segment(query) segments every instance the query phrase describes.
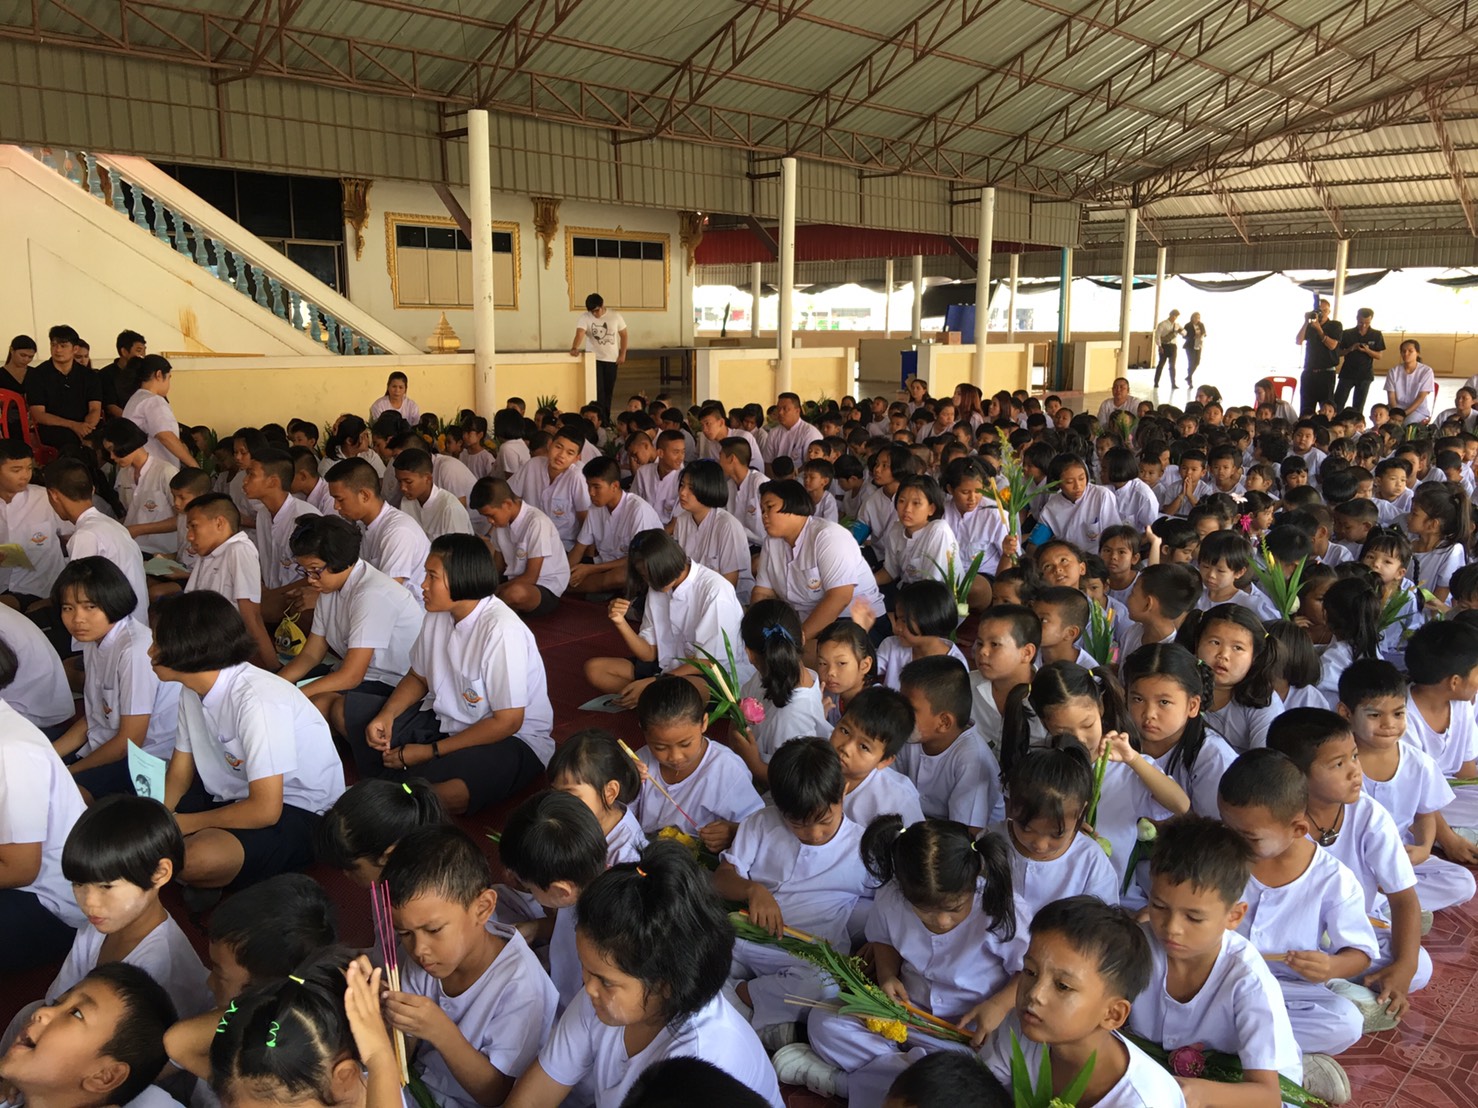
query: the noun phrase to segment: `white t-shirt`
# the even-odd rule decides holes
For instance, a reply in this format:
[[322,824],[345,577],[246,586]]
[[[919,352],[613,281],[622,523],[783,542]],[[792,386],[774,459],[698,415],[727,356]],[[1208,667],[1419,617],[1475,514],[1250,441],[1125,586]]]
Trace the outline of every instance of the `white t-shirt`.
[[0,699],[0,845],[41,843],[41,867],[35,880],[20,890],[35,894],[42,905],[69,926],[80,927],[87,921],[73,898],[71,883],[62,874],[61,858],[65,840],[86,807],[74,780],[47,738],[5,701]]
[[627,324],[620,312],[607,307],[603,309],[599,317],[588,311],[582,313],[577,320],[577,329],[585,331],[584,349],[593,354],[598,362],[617,362],[620,349],[620,333],[627,330]]
[[[1131,1042],[1116,1033],[1115,1037],[1129,1053],[1127,1072],[1096,1104],[1096,1108],[1185,1108],[1185,1099],[1174,1077]],[[1012,1011],[986,1042],[981,1051],[981,1056],[993,1074],[1009,1089],[1011,1084],[1012,1037],[1020,1043],[1028,1074],[1037,1074],[1045,1047],[1025,1037],[1016,1012]]]
[[202,698],[188,688],[181,691],[176,750],[190,754],[205,790],[220,803],[247,799],[250,781],[281,775],[284,803],[319,815],[345,791],[343,767],[324,717],[293,684],[244,662],[221,670],[211,690]]
[[[644,831],[651,835],[670,825],[692,835],[703,826],[717,820],[736,822],[763,806],[745,762],[731,750],[705,737],[706,748],[699,764],[687,778],[675,784],[663,780],[663,786],[699,827],[691,827],[670,801],[649,781],[644,781],[632,807]],[[637,752],[652,778],[660,780],[661,769],[646,747]]]
[[1466,551],[1461,543],[1442,546],[1432,551],[1413,555],[1413,561],[1417,582],[1422,588],[1433,590],[1449,587],[1452,575],[1468,563]]
[[683,658],[699,656],[697,648],[701,647],[726,664],[728,650],[732,646],[740,682],[745,682],[755,672],[739,639],[738,630],[743,612],[732,584],[713,571],[697,563],[690,563],[687,577],[669,591],[648,590],[639,636],[657,647],[657,662],[662,673],[676,667]]
[[1012,873],[1012,884],[1019,916],[1029,922],[1041,907],[1060,899],[1083,894],[1095,896],[1110,904],[1118,903],[1120,881],[1102,847],[1084,831],[1076,833],[1065,852],[1057,858],[1045,861],[1028,858],[1017,848],[1006,825],[1000,824],[992,829],[1006,838]]
[[84,669],[84,707],[88,725],[88,740],[79,753],[89,754],[117,735],[122,716],[149,715],[149,722],[142,750],[167,761],[175,745],[180,684],[159,681],[147,656],[153,640],[149,626],[123,618],[98,642],[81,644]]
[[676,468],[664,475],[660,473],[658,463],[654,461],[637,468],[634,473],[630,491],[642,497],[651,505],[664,525],[672,520],[678,512],[677,508],[681,470]]
[[21,546],[32,563],[32,569],[0,569],[0,591],[43,597],[49,597],[53,585],[66,561],[58,534],[60,521],[51,507],[47,491],[43,486],[32,484],[6,502],[0,497],[0,542],[15,543]]
[[1114,490],[1115,497],[1122,522],[1134,527],[1137,531],[1142,532],[1161,515],[1161,504],[1153,489],[1140,478],[1136,477]]
[[761,677],[756,672],[743,682],[740,691],[740,698],[753,698],[761,703],[765,719],[749,728],[762,762],[768,764],[780,746],[791,739],[829,736],[831,728],[825,719],[821,693],[821,683],[815,672],[805,668],[813,683],[809,688],[798,685],[793,689],[790,699],[783,708],[776,707],[766,696]]
[[510,607],[494,597],[487,597],[458,623],[449,612],[428,613],[410,654],[411,668],[426,680],[429,691],[421,707],[435,712],[444,734],[456,734],[502,710],[522,707],[525,719],[515,733],[545,765],[553,754],[553,715],[547,689],[543,659],[532,632]]
[[1108,527],[1120,525],[1124,522],[1118,499],[1113,490],[1105,486],[1088,484],[1077,501],[1071,501],[1059,491],[1040,499],[1039,519],[1052,531],[1054,537],[1070,542],[1087,552],[1097,552],[1101,535]]
[[179,459],[162,445],[157,436],[161,432],[166,432],[179,436],[180,426],[166,397],[138,388],[129,398],[123,409],[122,415],[137,425],[149,437],[146,447],[151,457],[179,469]]
[[569,585],[570,569],[563,542],[553,522],[534,505],[524,502],[517,515],[508,526],[494,529],[493,538],[504,561],[506,579],[516,578],[524,572],[530,558],[543,558],[536,583],[560,597]]
[[580,513],[589,513],[591,506],[587,483],[579,466],[574,463],[556,477],[551,479],[546,461],[523,467],[516,478],[509,483],[515,494],[539,509],[554,523],[566,552],[573,547],[580,532],[582,521]]
[[318,595],[313,625],[313,632],[323,635],[330,650],[342,660],[351,649],[368,648],[374,650],[364,679],[395,686],[410,668],[410,651],[422,626],[424,611],[404,587],[361,559],[355,563],[341,589]]
[[946,503],[944,520],[954,533],[958,546],[959,567],[956,573],[962,577],[978,552],[984,552],[979,572],[987,575],[996,573],[1002,553],[1002,546],[1007,536],[1006,526],[994,504],[983,501],[970,513],[962,515],[951,500]]
[[673,517],[673,537],[693,562],[706,566],[723,576],[733,572],[738,575],[736,590],[741,603],[747,603],[754,585],[747,535],[738,520],[723,508],[710,509],[701,523],[695,523],[689,512],[678,510]]
[[307,502],[288,495],[274,515],[263,505],[257,512],[256,539],[264,588],[271,590],[296,583],[303,579],[304,573],[291,552],[290,540],[301,519],[320,514]]
[[425,574],[425,564],[430,548],[430,541],[420,526],[403,512],[387,503],[372,522],[365,528],[361,556],[387,576],[401,580],[419,602]]
[[648,841],[633,810],[628,808],[623,811],[621,820],[606,836],[608,846],[607,859],[607,867],[638,860]]
[[1406,728],[1403,739],[1431,757],[1446,777],[1457,777],[1464,763],[1478,758],[1478,724],[1475,720],[1474,704],[1463,701],[1450,701],[1450,720],[1447,729],[1441,733],[1433,729],[1409,694],[1407,699]]
[[1245,706],[1234,699],[1221,709],[1212,709],[1203,705],[1202,713],[1210,727],[1223,737],[1230,746],[1239,753],[1266,745],[1267,733],[1272,721],[1286,710],[1280,697],[1274,691],[1269,705],[1261,708]]
[[662,529],[662,524],[652,507],[638,495],[623,492],[614,509],[592,506],[577,537],[578,543],[595,547],[595,562],[602,563],[617,561],[627,556],[632,538],[643,530]]
[[146,576],[143,569],[143,555],[140,547],[123,524],[103,514],[94,507],[88,507],[79,517],[68,545],[69,560],[92,556],[104,557],[119,567],[132,585],[139,602],[132,617],[146,623],[149,603]]
[[[122,960],[145,971],[164,988],[174,1002],[181,1020],[190,1018],[216,1007],[207,983],[208,972],[186,935],[172,917],[153,928]],[[76,985],[97,966],[105,936],[85,920],[78,929],[66,960],[44,995],[53,1002]]]
[[421,414],[418,404],[408,396],[402,396],[401,405],[398,409],[394,408],[388,395],[384,395],[373,402],[370,409],[369,420],[371,424],[382,414],[388,410],[397,411],[411,428],[415,428],[419,422]]
[[207,555],[200,558],[192,570],[184,591],[188,592],[202,590],[217,592],[235,603],[244,600],[259,604],[261,600],[262,586],[260,560],[255,546],[244,532],[237,532],[229,537]]
[[932,579],[943,582],[952,563],[957,577],[962,577],[968,566],[961,562],[961,556],[955,534],[943,518],[931,520],[910,537],[901,525],[884,535],[881,545],[885,570],[900,584]]
[[918,788],[921,807],[928,818],[956,820],[970,827],[984,828],[1004,817],[999,765],[987,742],[973,726],[964,730],[948,748],[936,755],[926,754],[921,743],[910,742],[900,751],[894,763],[894,769],[908,776]]
[[[1249,907],[1237,930],[1260,952],[1281,952],[1293,950],[1321,950],[1332,953],[1348,948],[1364,952],[1374,961],[1380,957],[1376,936],[1367,914],[1365,895],[1355,875],[1330,852],[1317,848],[1306,870],[1287,885],[1267,887],[1254,876],[1250,877],[1243,898]],[[1298,982],[1304,980],[1281,962],[1269,966],[1274,978]]]
[[[875,673],[885,686],[900,691],[901,673],[904,667],[913,660],[913,648],[902,643],[896,636],[890,636],[878,645],[876,653]],[[955,658],[969,670],[969,662],[956,645],[951,644],[946,656]]]
[[1219,784],[1222,776],[1238,756],[1225,739],[1208,728],[1193,768],[1188,770],[1183,759],[1178,759],[1173,772],[1169,767],[1179,748],[1178,744],[1153,761],[1158,768],[1179,783],[1190,798],[1193,811],[1209,818],[1220,819],[1218,799]]
[[75,709],[70,687],[56,651],[36,624],[8,605],[0,605],[0,637],[15,653],[18,665],[15,679],[0,695],[20,714],[40,728],[50,727],[70,719]]
[[1390,814],[1376,801],[1362,792],[1355,802],[1345,806],[1344,819],[1337,839],[1329,847],[1322,847],[1347,866],[1363,889],[1367,915],[1389,921],[1388,895],[1415,888],[1416,876],[1399,831]]
[[1389,780],[1379,782],[1366,774],[1363,779],[1364,792],[1387,809],[1407,845],[1415,844],[1411,826],[1419,815],[1441,811],[1454,801],[1455,793],[1437,764],[1426,752],[1409,742],[1401,742],[1396,747],[1399,758],[1396,770]]
[[777,597],[791,604],[803,622],[810,616],[828,590],[853,585],[852,598],[843,614],[859,599],[879,618],[885,609],[874,576],[851,533],[837,524],[808,517],[793,547],[784,538],[768,537],[761,549],[755,587],[771,590]]
[[793,461],[797,474],[806,460],[807,449],[810,443],[820,441],[823,437],[818,428],[803,419],[799,419],[792,427],[786,428],[778,424],[771,430],[765,441],[763,450],[765,461],[770,462],[782,455],[789,456]]
[[865,829],[878,815],[889,814],[899,815],[905,828],[924,819],[917,789],[908,776],[895,772],[890,766],[875,768],[843,798],[844,815]]
[[467,511],[448,490],[433,485],[424,505],[413,498],[404,498],[399,509],[420,526],[430,540],[434,540],[445,534],[473,534],[473,529]]
[[749,543],[753,545],[763,544],[767,536],[762,525],[759,488],[766,482],[764,476],[754,469],[750,469],[742,482],[736,485],[731,480],[728,510],[742,525]]
[[530,460],[530,453],[526,442],[522,439],[510,439],[499,443],[495,460],[494,473],[507,479],[514,477]]

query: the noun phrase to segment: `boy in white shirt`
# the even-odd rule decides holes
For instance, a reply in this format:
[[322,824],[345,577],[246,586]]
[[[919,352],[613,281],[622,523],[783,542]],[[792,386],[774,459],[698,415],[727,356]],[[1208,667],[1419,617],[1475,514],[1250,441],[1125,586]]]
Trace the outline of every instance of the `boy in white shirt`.
[[189,502],[185,510],[187,543],[198,559],[184,587],[184,591],[208,590],[223,595],[236,606],[256,648],[255,663],[266,668],[277,669],[276,650],[261,614],[262,581],[259,556],[256,547],[240,529],[240,517],[234,500],[225,493],[208,493]]
[[743,526],[752,550],[756,550],[766,538],[760,511],[760,488],[765,482],[764,474],[752,467],[753,454],[748,440],[731,436],[721,442],[718,458],[721,467],[731,486],[728,510]]
[[0,541],[19,544],[32,564],[30,568],[0,569],[0,591],[14,599],[22,611],[50,596],[51,588],[66,560],[57,530],[60,523],[44,487],[33,483],[34,463],[31,448],[20,438],[0,438]]
[[381,572],[405,585],[419,601],[430,542],[423,530],[404,513],[386,502],[380,493],[380,482],[369,464],[357,458],[338,462],[326,475],[336,510],[341,516],[364,527],[366,536],[360,555]]
[[412,447],[401,451],[395,458],[394,468],[401,493],[401,510],[421,527],[431,541],[447,533],[472,534],[472,528],[466,508],[447,490],[434,484],[432,458],[424,450]]
[[321,515],[333,514],[334,509],[331,495],[327,483],[320,474],[317,456],[307,447],[293,446],[289,452],[294,464],[294,473],[290,490],[293,496],[304,500]]
[[510,480],[510,486],[520,498],[536,507],[553,521],[566,551],[573,549],[590,510],[590,499],[585,478],[579,462],[582,447],[585,443],[582,433],[574,427],[566,425],[557,430],[550,441],[546,457],[523,468],[516,479]]
[[127,507],[123,522],[144,553],[169,555],[173,552],[176,528],[170,482],[179,471],[177,466],[161,459],[149,450],[149,437],[131,420],[120,418],[107,421],[103,428],[104,445],[121,473],[131,473],[133,493]]
[[984,737],[970,724],[971,702],[970,680],[965,665],[946,654],[914,660],[901,670],[900,691],[914,708],[916,741],[908,742],[898,754],[897,769],[915,782],[924,814],[929,818],[954,819],[968,826],[974,836],[1004,818],[999,765]]
[[893,769],[897,758],[908,743],[914,724],[914,711],[907,698],[889,687],[874,685],[865,687],[851,701],[829,737],[840,758],[844,779],[843,809],[846,816],[864,829],[879,815],[898,814],[905,828],[924,819],[917,789],[910,777]]
[[68,544],[68,558],[102,556],[119,566],[133,587],[139,603],[132,617],[147,624],[149,599],[141,548],[124,525],[102,514],[93,504],[94,484],[86,465],[79,460],[64,457],[50,463],[45,469],[45,482],[51,505],[56,515],[76,526]]
[[516,611],[526,615],[546,615],[556,610],[560,597],[568,586],[571,572],[566,552],[554,523],[543,513],[514,494],[507,482],[499,478],[483,478],[474,487],[470,500],[473,510],[477,511],[492,525],[495,554],[503,580],[496,595]]
[[[1411,683],[1407,699],[1405,741],[1430,756],[1446,778],[1470,779],[1478,775],[1478,720],[1475,716],[1474,697],[1478,690],[1478,631],[1463,621],[1432,621],[1418,628],[1407,644],[1405,663]],[[1437,814],[1435,843],[1450,861],[1465,865],[1478,865],[1478,789],[1462,785],[1454,790],[1455,798]]]
[[243,488],[249,498],[262,506],[257,511],[256,539],[260,560],[263,589],[261,605],[265,623],[275,626],[289,608],[297,605],[303,592],[304,580],[301,569],[292,556],[290,540],[301,519],[319,514],[306,502],[290,495],[295,466],[286,450],[267,449],[254,454],[248,464]]
[[[591,506],[569,555],[570,573],[569,591],[581,593],[623,591],[626,583],[628,550],[634,534],[651,529],[661,529],[662,525],[652,507],[634,493],[621,490],[619,465],[613,459],[602,456],[585,463],[582,470]],[[593,563],[583,561],[593,552]]]
[[[190,545],[187,535],[188,520],[187,513],[189,504],[199,497],[211,492],[211,476],[199,468],[181,469],[170,482],[172,501],[175,512],[176,532],[175,536],[176,550],[168,556],[184,567],[185,574],[168,577],[164,581],[181,588],[200,558]],[[151,584],[151,594],[157,593],[161,582],[157,577]]]
[[32,620],[6,605],[0,605],[0,635],[16,656],[18,669],[16,678],[5,694],[5,699],[15,711],[28,720],[54,741],[65,733],[75,713],[75,707],[66,672],[59,657],[44,633]]
[[680,474],[684,464],[686,445],[682,433],[675,430],[665,430],[656,438],[655,461],[649,465],[640,464],[637,448],[632,448],[633,480],[631,489],[652,505],[665,526],[670,523],[677,510]]

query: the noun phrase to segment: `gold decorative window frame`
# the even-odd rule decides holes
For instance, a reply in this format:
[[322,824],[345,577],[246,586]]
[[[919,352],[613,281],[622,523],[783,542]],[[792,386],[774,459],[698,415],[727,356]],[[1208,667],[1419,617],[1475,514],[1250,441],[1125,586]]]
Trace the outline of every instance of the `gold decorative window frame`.
[[622,312],[665,312],[670,308],[671,294],[671,235],[667,233],[628,231],[619,227],[613,228],[569,227],[564,228],[565,240],[566,274],[570,297],[570,310],[578,312],[584,311],[584,300],[587,293],[578,291],[574,286],[573,267],[573,237],[589,237],[637,241],[660,242],[664,247],[663,305],[659,308],[634,308],[612,305]]
[[[398,267],[396,252],[396,227],[400,224],[458,227],[456,221],[450,217],[390,212],[385,213],[385,228],[387,269],[392,287],[392,307],[398,310],[470,310],[471,304],[404,304],[400,303]],[[512,304],[495,304],[496,311],[518,311],[520,306],[521,268],[522,257],[519,222],[494,220],[492,226],[493,230],[511,233],[512,240],[513,274]]]

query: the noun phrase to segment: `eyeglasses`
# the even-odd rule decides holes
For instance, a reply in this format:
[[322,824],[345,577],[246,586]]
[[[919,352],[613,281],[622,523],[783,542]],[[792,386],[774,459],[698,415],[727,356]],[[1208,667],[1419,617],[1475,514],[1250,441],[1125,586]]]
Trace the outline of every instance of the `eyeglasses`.
[[314,567],[301,566],[301,562],[300,565],[306,577],[313,580],[318,580],[329,568],[325,565]]

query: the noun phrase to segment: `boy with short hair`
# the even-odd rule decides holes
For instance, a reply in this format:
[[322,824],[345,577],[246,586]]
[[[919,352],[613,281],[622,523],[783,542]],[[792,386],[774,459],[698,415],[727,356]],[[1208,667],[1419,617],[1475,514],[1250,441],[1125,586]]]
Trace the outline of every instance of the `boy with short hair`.
[[718,459],[721,467],[730,484],[728,511],[738,519],[744,528],[752,551],[764,543],[767,536],[763,526],[760,508],[760,488],[766,481],[763,473],[752,467],[753,453],[747,440],[734,436],[721,441]]
[[[1416,629],[1407,645],[1405,660],[1411,683],[1407,698],[1404,740],[1431,757],[1446,778],[1470,778],[1478,776],[1478,720],[1475,716],[1474,697],[1478,692],[1478,630],[1461,621],[1432,621]],[[1435,844],[1453,862],[1472,866],[1478,862],[1478,790],[1467,786],[1454,790],[1455,798],[1436,814]]]
[[[423,529],[428,539],[433,541],[445,533],[472,534],[472,529],[466,509],[451,492],[434,484],[432,457],[424,450],[412,447],[401,451],[395,458],[393,466],[401,494],[401,510]],[[529,466],[522,472],[530,472]]]
[[1247,840],[1255,856],[1245,898],[1249,909],[1237,928],[1262,954],[1279,958],[1270,966],[1280,985],[1296,1041],[1306,1053],[1338,1054],[1355,1043],[1363,1034],[1364,1018],[1354,1003],[1327,987],[1335,979],[1351,980],[1364,973],[1380,954],[1374,931],[1366,914],[1364,893],[1354,874],[1330,852],[1320,850],[1309,836],[1308,789],[1304,776],[1285,754],[1261,747],[1242,753],[1222,775],[1218,790],[1221,820]]
[[1082,633],[1090,619],[1090,605],[1088,597],[1082,591],[1059,586],[1048,586],[1038,591],[1030,606],[1039,619],[1041,626],[1040,647],[1034,663],[1036,669],[1053,662],[1072,662],[1091,670],[1101,663],[1079,645]]
[[1375,490],[1375,502],[1381,525],[1390,525],[1409,512],[1412,496],[1412,466],[1409,458],[1389,457],[1377,463],[1374,470]]
[[68,560],[92,556],[104,557],[119,567],[132,585],[138,602],[132,618],[147,624],[149,598],[146,578],[143,569],[143,554],[137,542],[124,525],[102,513],[94,504],[94,482],[86,464],[74,458],[61,457],[47,465],[44,475],[47,494],[55,515],[75,526],[68,545]]
[[557,990],[518,931],[491,919],[497,898],[487,857],[465,832],[448,824],[418,828],[400,841],[383,870],[396,929],[409,956],[401,974],[402,990],[390,992],[383,1005],[390,1027],[418,1039],[417,1070],[437,1103],[463,1108],[503,1103],[516,1080],[533,1063],[553,1027],[558,999]]
[[1193,607],[1200,592],[1200,583],[1196,575],[1182,565],[1160,564],[1146,567],[1139,575],[1132,589],[1126,606],[1132,623],[1126,630],[1120,643],[1120,657],[1126,658],[1141,646],[1173,641],[1181,625]]
[[[642,531],[663,527],[655,512],[639,495],[622,491],[619,467],[614,459],[603,456],[587,461],[581,470],[587,486],[591,507],[568,558],[570,569],[569,590],[578,593],[612,592],[625,590],[628,550],[633,537]],[[583,560],[593,552],[594,562],[587,563]]]
[[234,500],[226,493],[208,493],[192,500],[185,506],[186,542],[198,559],[184,586],[184,591],[208,590],[220,593],[236,606],[256,647],[255,664],[275,671],[278,667],[277,653],[261,613],[262,583],[258,553],[250,538],[240,530],[240,516]]
[[1126,601],[1138,573],[1141,556],[1141,533],[1125,523],[1107,527],[1100,537],[1099,553],[1109,573],[1107,594],[1121,603]]
[[577,426],[564,425],[555,432],[550,442],[548,454],[543,463],[526,466],[510,482],[510,486],[524,500],[540,510],[554,523],[566,552],[572,549],[589,512],[589,496],[585,479],[579,464],[582,450],[586,443],[583,431]]
[[103,427],[103,441],[129,491],[123,523],[145,554],[170,554],[174,544],[175,521],[169,482],[178,471],[178,467],[155,456],[149,449],[150,438],[131,419],[119,418],[108,421]]
[[22,611],[49,597],[56,578],[65,564],[65,554],[58,533],[60,521],[50,502],[46,487],[33,483],[35,468],[32,450],[22,438],[0,438],[0,533],[5,541],[21,544],[31,563],[31,568],[0,569],[0,591],[11,598]]
[[844,780],[843,811],[850,820],[865,828],[880,814],[897,814],[906,827],[924,819],[917,788],[910,776],[892,770],[898,756],[908,742],[914,725],[914,710],[908,699],[897,691],[882,685],[867,686],[852,699],[829,738],[840,758]]
[[817,518],[837,523],[839,518],[837,500],[832,491],[835,470],[832,463],[824,459],[813,459],[804,463],[801,468],[802,483],[813,504],[813,515]]
[[1290,456],[1302,459],[1310,481],[1317,481],[1320,468],[1327,455],[1316,446],[1317,430],[1313,420],[1305,418],[1298,421],[1295,425],[1289,442],[1290,448]]
[[1239,497],[1246,492],[1242,479],[1242,451],[1229,443],[1211,448],[1207,456],[1209,471],[1214,491],[1225,493]]
[[364,526],[363,558],[381,572],[403,584],[420,600],[430,542],[422,528],[382,496],[381,483],[370,464],[359,457],[337,462],[325,475],[338,515]]
[[481,478],[473,488],[470,499],[472,507],[491,524],[496,548],[494,556],[502,576],[496,595],[516,611],[528,615],[545,615],[554,611],[570,580],[570,567],[565,549],[553,522],[537,508],[516,496],[506,481],[499,478]]
[[1003,728],[1003,714],[1007,699],[1018,685],[1031,683],[1041,640],[1041,621],[1026,604],[995,604],[980,617],[973,659],[976,669],[970,676],[971,707],[975,728],[991,750],[998,750]]
[[[900,691],[914,708],[914,737],[897,753],[897,769],[914,781],[924,813],[928,818],[952,819],[968,825],[976,836],[1005,817],[999,765],[986,738],[971,723],[972,698],[971,677],[963,664],[947,654],[909,661],[900,674]],[[1017,645],[1015,636],[1023,633],[1022,626],[1037,625],[1036,616],[1023,609],[1024,615],[1001,617],[993,608],[981,622],[981,644],[977,656],[981,676],[995,683],[987,674],[1013,672],[1029,682],[1036,644]]]
[[294,446],[288,451],[295,467],[290,489],[292,495],[305,501],[320,514],[332,514],[334,510],[331,494],[327,483],[320,474],[318,456],[310,449],[303,446]]
[[182,585],[199,560],[199,556],[191,546],[187,534],[187,511],[189,503],[211,491],[211,476],[199,468],[186,468],[179,471],[170,481],[172,505],[176,514],[176,550],[171,556],[185,568],[186,574],[178,581]]
[[265,622],[275,625],[302,593],[304,582],[302,571],[292,555],[289,541],[301,518],[319,515],[306,501],[298,500],[290,494],[294,471],[290,455],[284,450],[268,449],[254,454],[248,462],[243,490],[248,498],[260,505],[257,513],[256,540],[260,561],[262,581],[262,611]]
[[677,510],[680,472],[683,468],[686,450],[686,441],[681,431],[670,429],[661,432],[656,439],[654,464],[638,466],[636,451],[632,453],[633,469],[632,489],[652,506],[665,526],[670,524]]

